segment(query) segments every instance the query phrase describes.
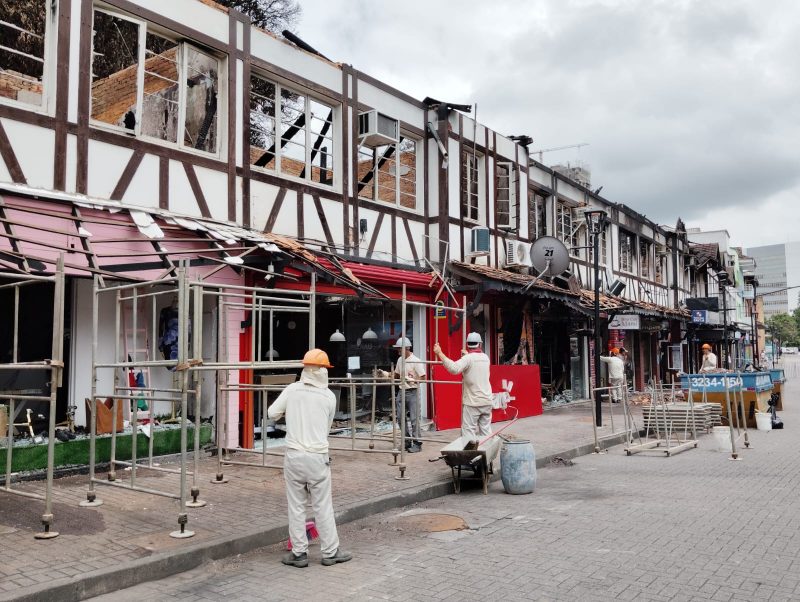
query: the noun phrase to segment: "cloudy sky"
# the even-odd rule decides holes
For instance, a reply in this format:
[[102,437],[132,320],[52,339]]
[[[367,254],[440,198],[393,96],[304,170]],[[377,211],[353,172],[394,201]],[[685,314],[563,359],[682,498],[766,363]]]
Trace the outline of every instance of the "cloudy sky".
[[800,3],[793,0],[401,0],[300,0],[304,12],[296,29],[307,42],[334,60],[346,62],[418,98],[430,96],[460,103],[478,103],[478,120],[502,133],[532,135],[534,150],[588,142],[590,146],[544,154],[544,163],[584,161],[591,168],[593,187],[603,186],[604,197],[627,204],[656,221],[673,225],[679,215],[690,226],[728,229],[735,245],[751,246],[800,239]]

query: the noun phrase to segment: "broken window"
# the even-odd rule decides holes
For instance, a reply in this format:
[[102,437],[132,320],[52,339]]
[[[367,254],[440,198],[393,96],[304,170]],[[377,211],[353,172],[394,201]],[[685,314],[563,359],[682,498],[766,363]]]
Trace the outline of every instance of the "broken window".
[[91,115],[94,120],[134,130],[138,101],[139,27],[139,23],[97,10],[94,20],[94,48],[92,60]]
[[535,192],[531,193],[531,209],[529,213],[529,227],[531,234],[531,238],[536,239],[547,234],[546,225],[546,204],[545,197]]
[[[600,233],[598,242],[599,246],[599,265],[605,265],[607,261],[607,230],[605,229]],[[590,262],[594,262],[594,241],[591,234],[587,231],[587,236],[588,258]]]
[[461,156],[461,214],[463,218],[473,221],[478,221],[479,217],[479,181],[478,156],[464,149]]
[[42,106],[44,96],[45,56],[48,0],[0,0],[0,97],[31,105]]
[[416,209],[417,167],[417,140],[401,135],[398,143],[387,144],[373,148],[361,145],[358,149],[358,195],[363,199],[376,200],[409,209]]
[[217,144],[217,136],[219,60],[188,45],[185,46],[186,54],[186,111],[184,133],[184,145],[208,152],[216,152]]
[[495,192],[496,198],[497,228],[518,229],[518,211],[516,182],[516,171],[511,162],[501,162],[497,164]]
[[651,254],[652,246],[649,242],[640,239],[639,245],[640,275],[645,278],[650,279],[651,277],[650,269],[651,263]]
[[101,10],[94,10],[91,110],[92,120],[145,136],[214,154],[218,152],[219,59],[188,44],[177,42],[153,30],[148,23]]
[[329,105],[255,75],[251,77],[250,102],[250,160],[252,166],[279,171],[283,174],[324,184],[333,185],[335,169],[334,162],[334,109]]
[[655,279],[657,283],[661,284],[665,284],[665,256],[660,254],[656,256],[655,264]]
[[415,140],[401,136],[399,146],[399,167],[398,176],[400,196],[400,206],[409,209],[416,209],[417,166],[417,142]]
[[620,229],[619,232],[619,269],[622,271],[633,273],[634,269],[635,251],[635,236],[632,234]]
[[572,255],[578,256],[580,250],[575,247],[579,247],[578,240],[578,229],[575,225],[573,219],[572,207],[565,202],[559,201],[556,206],[556,236],[565,243]]

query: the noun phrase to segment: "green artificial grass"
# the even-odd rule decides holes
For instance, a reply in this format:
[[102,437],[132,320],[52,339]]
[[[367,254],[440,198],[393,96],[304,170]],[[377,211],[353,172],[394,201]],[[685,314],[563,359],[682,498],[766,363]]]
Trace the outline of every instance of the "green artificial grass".
[[[54,448],[54,467],[81,465],[89,465],[89,438],[64,442],[56,441]],[[25,472],[45,469],[47,465],[47,445],[43,444],[14,448],[12,458],[12,472]],[[155,431],[153,450],[155,456],[177,453],[180,449],[180,428],[160,431]],[[121,460],[131,460],[132,434],[118,434],[116,444],[116,459]],[[96,438],[96,462],[101,463],[110,461],[111,438],[109,434]],[[139,459],[147,457],[149,444],[146,436],[140,433],[137,437],[137,455]],[[212,440],[212,429],[211,425],[202,425],[200,429],[200,441],[202,446]],[[7,450],[3,447],[0,451],[0,472],[5,472]],[[190,452],[193,445],[194,429],[190,426],[187,430],[187,443]]]

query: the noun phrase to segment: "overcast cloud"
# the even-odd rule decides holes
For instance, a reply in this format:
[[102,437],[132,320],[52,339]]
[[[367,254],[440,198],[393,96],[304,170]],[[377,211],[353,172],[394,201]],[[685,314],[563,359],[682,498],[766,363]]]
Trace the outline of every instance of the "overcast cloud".
[[680,216],[690,226],[728,229],[735,244],[750,246],[800,239],[800,35],[800,3],[790,0],[665,0],[455,0],[300,0],[304,11],[298,29],[302,38],[332,59],[350,64],[418,98],[430,96],[460,103],[478,103],[478,120],[502,133],[532,135],[535,149],[587,142],[587,147],[544,154],[544,163],[584,161],[591,168],[593,187],[603,186],[603,197],[625,203],[656,221],[673,225]]

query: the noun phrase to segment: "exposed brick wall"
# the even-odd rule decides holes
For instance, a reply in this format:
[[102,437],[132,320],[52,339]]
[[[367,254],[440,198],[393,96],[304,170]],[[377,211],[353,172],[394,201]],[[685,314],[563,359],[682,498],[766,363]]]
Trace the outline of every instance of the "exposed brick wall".
[[[108,123],[121,124],[123,117],[136,104],[137,84],[137,64],[104,78],[96,80],[92,85],[92,118]],[[176,48],[167,51],[160,55],[152,57],[145,62],[145,69],[144,90],[147,95],[162,92],[173,85],[167,80],[178,81],[178,69],[175,63],[177,52]]]
[[0,73],[0,96],[11,99],[18,100],[19,92],[23,91],[41,95],[43,91],[42,83],[27,79],[23,79],[24,75],[18,72],[9,70],[2,70]]

